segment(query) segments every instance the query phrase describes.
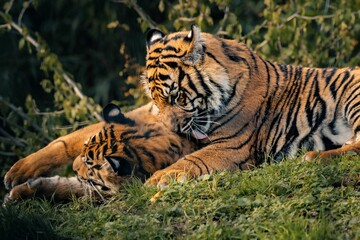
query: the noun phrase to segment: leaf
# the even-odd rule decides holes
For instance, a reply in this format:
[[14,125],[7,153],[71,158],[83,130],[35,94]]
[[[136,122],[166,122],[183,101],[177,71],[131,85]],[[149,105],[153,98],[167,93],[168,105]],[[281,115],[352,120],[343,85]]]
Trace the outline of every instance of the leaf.
[[163,0],[161,0],[159,3],[158,8],[160,12],[164,12],[165,8],[165,4]]
[[110,29],[111,29],[115,28],[119,26],[119,21],[115,20],[117,21],[112,21],[107,24],[107,28]]
[[19,41],[19,42],[18,46],[19,50],[23,49],[23,48],[25,44],[25,39],[23,38],[22,37]]

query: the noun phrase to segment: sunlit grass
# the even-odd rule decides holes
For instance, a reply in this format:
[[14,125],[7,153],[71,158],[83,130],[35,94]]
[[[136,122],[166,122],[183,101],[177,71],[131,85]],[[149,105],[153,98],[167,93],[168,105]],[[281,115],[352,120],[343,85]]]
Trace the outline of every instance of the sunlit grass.
[[[223,172],[208,176],[204,176],[184,184],[173,183],[162,192],[154,203],[148,200],[157,193],[157,189],[144,187],[141,182],[135,180],[126,185],[125,189],[118,194],[106,204],[99,204],[83,199],[76,199],[66,204],[56,204],[38,200],[26,201],[0,210],[1,229],[0,236],[12,236],[16,239],[54,239],[62,237],[80,239],[167,239],[171,238],[188,239],[227,239],[231,238],[248,239],[349,239],[360,238],[360,157],[355,157],[335,159],[326,165],[314,162],[303,163],[300,158],[264,166],[253,171],[231,173]],[[27,227],[17,231],[21,223]]]

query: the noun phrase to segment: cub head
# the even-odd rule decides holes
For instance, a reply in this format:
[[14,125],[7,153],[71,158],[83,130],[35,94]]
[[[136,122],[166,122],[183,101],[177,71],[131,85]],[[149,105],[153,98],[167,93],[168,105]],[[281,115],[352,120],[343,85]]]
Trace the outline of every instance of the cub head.
[[131,177],[137,177],[143,180],[148,177],[157,170],[164,168],[179,159],[185,153],[193,151],[190,142],[171,132],[154,116],[146,114],[139,116],[139,119],[131,119],[124,116],[116,105],[110,104],[104,108],[103,113],[106,122],[101,131],[88,139],[85,143],[81,154],[75,160],[73,164],[73,169],[80,181],[83,181],[103,195],[111,195],[118,191],[122,184]]
[[226,70],[218,61],[210,49],[213,41],[218,41],[217,38],[209,34],[203,33],[196,26],[192,26],[191,30],[187,32],[178,32],[167,35],[158,30],[150,30],[147,35],[147,42],[146,69],[143,80],[144,86],[149,95],[160,110],[160,115],[165,124],[173,130],[186,134],[189,134],[198,139],[202,139],[207,137],[207,131],[209,130],[212,116],[222,109],[225,102],[229,96],[230,88]]

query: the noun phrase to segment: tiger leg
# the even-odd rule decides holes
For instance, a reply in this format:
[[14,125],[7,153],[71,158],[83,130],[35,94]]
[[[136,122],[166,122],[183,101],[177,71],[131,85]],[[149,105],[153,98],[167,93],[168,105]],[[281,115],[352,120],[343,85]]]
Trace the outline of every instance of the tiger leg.
[[41,176],[49,175],[51,171],[70,163],[80,154],[84,143],[89,137],[99,132],[104,124],[102,122],[85,127],[67,135],[54,140],[45,147],[34,153],[16,162],[6,174],[4,178],[5,188],[10,189],[19,184],[26,182],[27,180]]
[[80,197],[86,195],[86,189],[83,183],[78,180],[77,177],[71,177],[69,178],[65,177],[56,176],[47,178],[43,177],[37,178],[33,180],[30,180],[20,185],[15,186],[10,192],[10,193],[6,195],[4,200],[4,204],[14,201],[27,199],[35,197],[40,197],[49,199],[53,199],[57,201],[70,199],[72,195],[73,196]]
[[249,151],[225,150],[213,147],[206,147],[187,155],[168,167],[164,169],[156,171],[146,182],[145,185],[158,186],[159,189],[169,184],[172,179],[182,183],[190,178],[195,178],[201,175],[210,174],[215,171],[219,171],[223,170],[234,171],[240,168],[240,169],[249,170],[255,168],[255,161],[250,156]]
[[339,148],[325,151],[320,151],[318,152],[314,151],[310,151],[304,155],[304,160],[308,161],[312,161],[313,160],[318,159],[322,162],[325,163],[332,158],[348,154],[355,154],[360,155],[360,133],[358,133],[355,137],[350,140],[347,144]]
[[336,149],[320,152],[311,151],[304,155],[304,160],[309,161],[315,159],[320,159],[320,161],[325,162],[329,160],[330,158],[350,153],[360,154],[360,79],[355,80],[353,74],[353,80],[354,84],[348,89],[344,95],[344,100],[342,104],[342,113],[344,117],[352,128],[354,134],[352,138],[341,147]]

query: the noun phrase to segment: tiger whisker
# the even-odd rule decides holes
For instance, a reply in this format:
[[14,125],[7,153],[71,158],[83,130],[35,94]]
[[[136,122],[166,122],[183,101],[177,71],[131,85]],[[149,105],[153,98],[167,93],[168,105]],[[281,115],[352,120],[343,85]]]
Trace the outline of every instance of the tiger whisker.
[[222,125],[218,122],[209,120],[201,120],[197,119],[196,122],[205,123],[212,123],[218,125]]
[[100,197],[103,202],[105,202],[105,198],[103,196],[93,183],[91,181],[89,182],[93,188]]

